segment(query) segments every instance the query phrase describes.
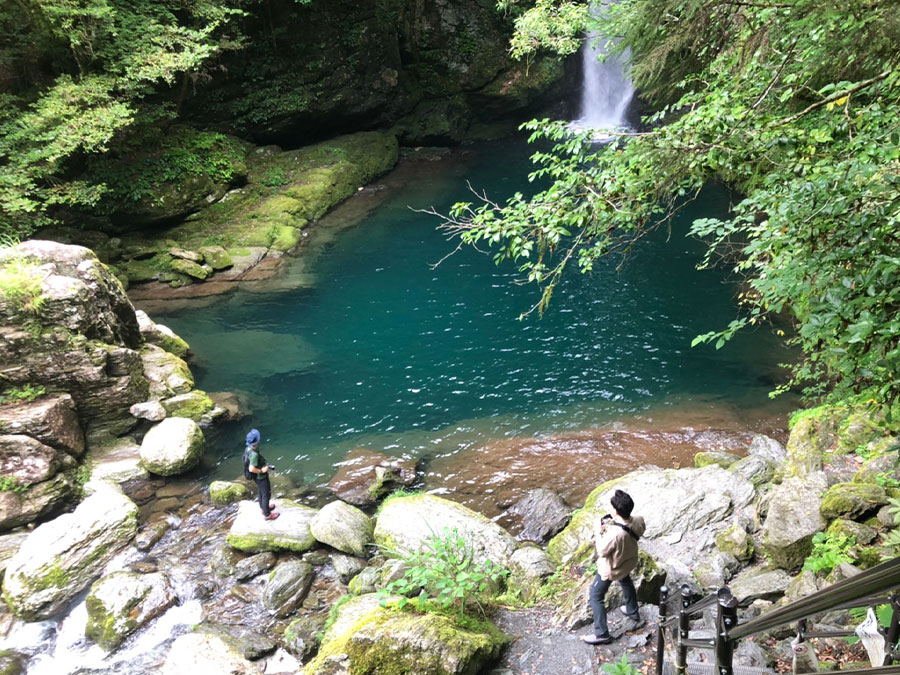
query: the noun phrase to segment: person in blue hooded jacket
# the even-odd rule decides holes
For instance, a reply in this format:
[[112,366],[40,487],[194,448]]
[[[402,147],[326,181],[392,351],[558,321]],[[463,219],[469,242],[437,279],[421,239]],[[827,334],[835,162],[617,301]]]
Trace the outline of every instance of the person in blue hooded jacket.
[[258,490],[258,498],[264,520],[273,520],[279,517],[279,513],[273,510],[275,506],[270,502],[271,490],[269,476],[270,467],[259,452],[260,432],[256,429],[251,429],[246,438],[245,465],[257,484]]

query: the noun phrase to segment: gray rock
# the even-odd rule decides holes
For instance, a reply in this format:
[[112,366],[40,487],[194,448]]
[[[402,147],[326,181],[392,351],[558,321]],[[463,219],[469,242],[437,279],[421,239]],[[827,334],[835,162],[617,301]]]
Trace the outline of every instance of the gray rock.
[[795,577],[791,581],[785,592],[784,598],[786,602],[793,602],[818,591],[816,574],[810,570],[803,570]]
[[348,584],[348,589],[351,594],[356,595],[361,595],[369,593],[374,593],[381,586],[381,573],[380,569],[372,567],[366,567],[351,579]]
[[141,333],[145,341],[151,344],[158,346],[166,351],[179,357],[185,357],[190,351],[187,343],[166,326],[155,322],[142,310],[136,310],[136,315]]
[[130,483],[134,481],[146,481],[150,477],[149,472],[142,465],[140,455],[140,446],[127,436],[107,445],[93,448],[88,452],[85,462],[89,468],[91,481],[98,480],[114,482],[120,484]]
[[242,625],[232,625],[217,623],[204,623],[198,628],[197,632],[214,635],[234,649],[245,658],[251,660],[256,660],[274,651],[277,646],[276,642],[268,637],[252,630]]
[[342,501],[334,501],[321,508],[310,523],[310,531],[315,539],[340,551],[365,558],[367,551],[367,547],[373,543],[373,524],[370,518],[360,510]]
[[0,433],[12,435],[27,435],[46,445],[65,452],[75,457],[80,457],[85,449],[84,435],[75,410],[75,406],[71,396],[67,394],[44,396],[31,402],[3,407],[0,413]]
[[164,420],[147,432],[141,444],[140,456],[143,464],[150,472],[165,476],[175,475],[189,470],[198,464],[203,454],[205,442],[202,431],[196,422],[186,418],[172,417]]
[[895,517],[892,511],[893,510],[893,506],[884,506],[879,509],[877,513],[877,520],[882,527],[893,527],[896,523]]
[[563,529],[569,521],[571,510],[559,495],[550,490],[539,488],[528,492],[507,510],[498,523],[516,535],[517,540],[544,543]]
[[885,474],[892,477],[897,478],[900,467],[900,455],[896,451],[890,452],[873,457],[867,460],[854,476],[851,482],[858,483],[875,483],[877,478],[881,474]]
[[242,558],[242,554],[226,545],[223,545],[216,549],[211,556],[209,564],[211,570],[215,576],[222,578],[230,577],[235,573],[236,565]]
[[366,567],[366,561],[361,558],[336,553],[331,556],[332,564],[342,584],[348,584],[353,577]]
[[844,483],[833,484],[822,498],[820,509],[822,517],[828,520],[844,517],[851,519],[857,518],[877,509],[888,502],[884,488],[878,485],[865,483]]
[[278,565],[269,579],[262,597],[263,606],[272,613],[281,618],[288,616],[302,603],[308,592],[312,582],[314,574],[312,566],[301,561],[288,561]]
[[131,634],[175,604],[177,599],[166,575],[161,573],[143,574],[121,571],[103,577],[93,584],[86,600],[87,614],[86,635],[107,651],[113,651]]
[[511,557],[517,546],[515,539],[496,523],[460,504],[430,494],[414,494],[414,495],[395,497],[385,502],[377,519],[375,530],[375,542],[384,549],[398,555],[406,554],[427,548],[435,536],[452,536],[455,530],[471,549],[474,563],[481,564],[487,560],[504,567],[509,565]]
[[852,537],[857,545],[865,545],[870,543],[877,537],[878,533],[875,529],[864,524],[845,519],[835,519],[829,526],[827,532],[830,535],[846,535]]
[[71,479],[66,473],[59,473],[49,480],[34,484],[22,492],[11,490],[0,491],[0,532],[51,516],[60,511],[74,498],[75,489]]
[[731,555],[740,561],[748,561],[753,557],[754,551],[754,545],[751,537],[744,529],[738,526],[733,526],[721,532],[720,532],[716,539],[716,544],[719,550],[723,553]]
[[185,675],[185,673],[215,673],[223,675],[258,675],[258,670],[255,665],[241,655],[235,648],[231,646],[220,636],[208,633],[196,632],[183,635],[174,640],[161,671],[161,675]]
[[748,452],[748,456],[756,456],[764,458],[770,463],[777,466],[787,459],[787,452],[784,446],[776,440],[764,435],[755,435],[752,440]]
[[4,535],[0,535],[0,580],[5,571],[8,560],[13,556],[29,534],[28,532],[17,532]]
[[731,465],[728,469],[748,480],[755,486],[759,486],[772,480],[775,473],[774,465],[765,457],[758,455],[749,455]]
[[842,562],[835,566],[826,578],[826,582],[829,584],[834,584],[859,574],[863,571],[851,563],[846,562]]
[[767,516],[761,532],[764,550],[774,565],[783,569],[792,569],[800,565],[811,551],[813,534],[824,529],[826,524],[820,512],[821,498],[827,486],[827,478],[823,472],[818,472],[799,477],[789,478],[771,491]]
[[298,618],[290,623],[284,633],[285,645],[289,651],[305,662],[318,648],[320,643],[320,637],[327,619],[324,615],[309,615]]
[[328,488],[341,500],[355,506],[371,506],[395,489],[414,484],[416,477],[416,468],[415,461],[390,457],[384,454],[365,449],[358,449],[350,452],[338,465],[338,471],[328,484]]
[[209,491],[210,497],[212,502],[217,505],[226,505],[248,499],[252,496],[249,486],[245,483],[240,482],[214,481],[210,484]]
[[143,526],[136,536],[134,542],[135,547],[140,551],[149,551],[165,534],[169,528],[169,522],[164,518],[158,518],[153,521]]
[[73,465],[76,461],[65,452],[54,449],[29,436],[21,435],[0,435],[0,475],[15,480],[19,485],[26,486],[46,480],[55,475],[59,470]]
[[132,405],[129,409],[130,414],[136,418],[147,420],[153,422],[159,422],[166,418],[166,411],[162,404],[156,400],[150,400]]
[[63,609],[67,603],[91,583],[109,559],[131,541],[137,529],[137,506],[122,493],[110,487],[87,498],[72,513],[63,515],[36,528],[9,561],[3,584],[4,597],[14,613],[28,622],[51,617]]
[[179,357],[151,344],[147,344],[141,349],[140,356],[144,375],[149,383],[149,393],[156,398],[160,399],[186,393],[194,387],[194,380],[186,363]]
[[226,538],[228,545],[239,550],[253,553],[267,551],[285,550],[299,552],[304,552],[314,547],[316,543],[310,531],[309,526],[317,511],[308,507],[286,503],[279,506],[280,518],[268,521],[264,520],[257,503],[250,501],[241,501],[238,506],[238,513]]
[[733,655],[733,665],[736,666],[758,668],[769,668],[769,658],[766,652],[757,642],[745,639],[739,641]]
[[274,567],[277,562],[277,556],[271,552],[265,552],[250,556],[239,561],[235,564],[233,574],[238,581],[247,581]]
[[757,568],[747,568],[730,581],[729,587],[735,597],[741,605],[748,605],[755,600],[760,599],[769,600],[776,599],[782,596],[788,588],[792,580],[788,573],[780,569],[769,570]]
[[511,574],[506,585],[519,589],[522,598],[526,601],[536,596],[544,582],[555,570],[548,556],[544,550],[536,546],[525,545],[516,550],[511,556],[510,565]]

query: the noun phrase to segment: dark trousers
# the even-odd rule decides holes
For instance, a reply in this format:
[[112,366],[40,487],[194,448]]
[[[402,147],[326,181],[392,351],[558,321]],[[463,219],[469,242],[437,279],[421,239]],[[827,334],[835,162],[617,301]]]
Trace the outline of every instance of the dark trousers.
[[[595,636],[604,637],[609,636],[605,604],[605,596],[612,582],[611,580],[603,580],[598,573],[595,577],[590,589],[590,603],[593,614],[594,630]],[[631,576],[627,576],[619,581],[625,600],[626,614],[630,617],[637,618],[639,614],[636,592]]]
[[261,509],[264,516],[270,516],[270,508],[269,508],[271,492],[270,481],[267,474],[257,474],[258,498]]

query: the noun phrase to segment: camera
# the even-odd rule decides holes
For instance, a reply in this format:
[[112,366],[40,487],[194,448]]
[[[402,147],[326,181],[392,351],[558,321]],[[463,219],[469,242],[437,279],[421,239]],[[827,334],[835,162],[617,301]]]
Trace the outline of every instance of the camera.
[[601,524],[609,524],[613,519],[612,515],[607,513],[608,514],[604,514],[601,518]]
[[274,470],[275,466],[271,464],[269,464],[268,467],[269,470]]

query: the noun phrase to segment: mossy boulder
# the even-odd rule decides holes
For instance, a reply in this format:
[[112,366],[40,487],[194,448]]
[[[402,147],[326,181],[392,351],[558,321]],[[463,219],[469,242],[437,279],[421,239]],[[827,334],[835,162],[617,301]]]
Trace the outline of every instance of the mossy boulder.
[[176,258],[171,261],[170,268],[176,272],[200,281],[205,280],[213,271],[211,267],[199,264],[192,261],[179,258]]
[[820,510],[823,518],[829,520],[845,517],[851,519],[862,516],[887,503],[888,498],[884,489],[880,485],[861,483],[839,483],[830,487],[822,499]]
[[86,600],[87,616],[85,635],[107,651],[111,651],[118,647],[128,636],[175,604],[177,598],[166,575],[162,573],[138,574],[125,571],[119,571],[103,577],[93,584]]
[[310,524],[317,513],[316,509],[288,503],[281,504],[279,508],[280,516],[277,520],[265,521],[257,503],[252,501],[243,501],[239,503],[237,516],[226,538],[226,543],[233,548],[247,552],[258,552],[283,550],[299,552],[307,551],[316,545],[316,541],[310,531]]
[[303,671],[305,675],[323,675],[331,672],[336,663],[345,662],[348,671],[360,675],[389,675],[393,673],[415,675],[461,675],[480,672],[499,657],[510,639],[488,621],[472,622],[479,624],[471,628],[460,628],[450,617],[434,614],[416,614],[399,611],[390,607],[375,607],[338,632],[334,625],[326,634],[317,657],[307,665]]
[[719,551],[725,554],[730,555],[740,561],[748,561],[753,557],[754,551],[754,546],[753,541],[749,534],[742,528],[737,526],[733,526],[721,532],[716,536],[716,544]]
[[147,344],[142,347],[140,355],[143,366],[144,375],[149,382],[149,390],[151,395],[156,398],[163,398],[189,392],[193,387],[194,381],[193,376],[184,360],[160,347],[151,344]]
[[206,264],[210,266],[214,271],[218,271],[230,268],[233,264],[232,258],[224,247],[220,246],[204,246],[198,250],[203,256]]
[[317,513],[310,524],[310,530],[313,536],[320,542],[328,545],[340,551],[358,556],[365,556],[367,552],[367,547],[373,543],[373,523],[370,517],[360,510],[344,502],[337,500],[326,505]]
[[825,529],[826,523],[820,511],[822,496],[828,485],[828,479],[822,471],[801,476],[790,477],[772,490],[768,502],[768,512],[761,532],[764,553],[768,556],[772,564],[781,569],[790,570],[800,566],[812,550],[812,536]]
[[164,476],[171,476],[190,470],[198,464],[202,456],[205,446],[203,433],[198,424],[192,420],[184,417],[168,417],[148,431],[141,444],[140,455],[143,466],[152,473]]
[[314,569],[308,562],[289,560],[278,565],[268,579],[262,598],[263,606],[271,613],[278,617],[283,618],[289,616],[303,601],[308,593],[314,577]]
[[846,519],[838,518],[833,521],[829,526],[826,533],[831,537],[843,535],[850,537],[859,545],[865,545],[871,543],[877,536],[877,531],[873,528],[861,523]]
[[136,310],[136,315],[142,336],[146,342],[153,344],[176,356],[183,358],[189,354],[190,350],[188,343],[166,326],[155,322],[142,310]]
[[867,459],[857,473],[853,476],[852,483],[876,483],[881,475],[888,477],[895,480],[900,480],[900,456],[893,444],[898,442],[893,438],[885,438],[885,451]]
[[717,465],[726,469],[730,467],[741,459],[738,455],[722,451],[708,451],[704,452],[695,453],[694,460],[695,467],[700,468],[711,465]]
[[250,499],[251,493],[249,486],[240,482],[214,481],[210,484],[209,491],[210,497],[212,502],[217,505],[226,505],[244,500]]
[[750,482],[755,487],[759,487],[771,481],[774,477],[776,472],[775,467],[771,461],[765,457],[760,455],[748,455],[728,467],[729,470],[741,476]]
[[187,418],[199,423],[203,418],[215,408],[215,404],[204,391],[196,390],[192,391],[162,400],[161,403],[166,412],[166,416],[170,418],[175,417]]
[[429,494],[393,496],[384,502],[378,515],[374,532],[375,541],[383,550],[390,551],[394,555],[403,555],[426,548],[434,536],[450,536],[454,530],[471,547],[474,563],[479,564],[487,560],[504,567],[509,565],[511,557],[517,546],[515,539],[501,527],[486,517],[460,504]]
[[84,500],[74,511],[39,526],[31,533],[8,563],[3,582],[3,596],[7,604],[16,615],[27,621],[46,619],[62,611],[70,601],[93,581],[110,559],[132,540],[137,530],[138,507],[118,489],[109,486]]

